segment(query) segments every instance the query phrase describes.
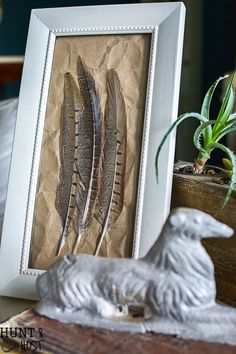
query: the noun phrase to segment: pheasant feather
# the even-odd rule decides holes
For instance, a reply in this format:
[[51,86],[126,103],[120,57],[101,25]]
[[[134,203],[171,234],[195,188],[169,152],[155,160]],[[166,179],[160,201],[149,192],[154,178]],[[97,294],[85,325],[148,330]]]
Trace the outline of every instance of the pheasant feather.
[[73,217],[74,212],[76,205],[76,191],[77,179],[75,167],[75,147],[77,143],[77,139],[75,133],[76,126],[81,115],[82,115],[84,108],[83,100],[80,94],[76,84],[71,74],[66,72],[64,80],[64,100],[62,108],[61,121],[61,129],[59,141],[60,151],[60,167],[59,182],[56,194],[56,208],[60,216],[62,225],[61,238],[57,254],[59,255],[65,243]]
[[84,110],[78,122],[77,130],[76,134],[78,138],[77,155],[76,161],[79,178],[79,182],[77,186],[77,207],[78,211],[77,226],[77,239],[74,248],[75,253],[82,235],[84,234],[91,221],[94,202],[97,196],[98,188],[99,172],[101,149],[101,118],[99,102],[94,80],[79,55],[77,62],[77,74],[80,91],[84,102]]
[[104,141],[101,172],[100,190],[97,201],[95,216],[101,226],[101,230],[95,252],[95,256],[98,254],[104,238],[107,233],[116,221],[122,211],[124,199],[124,186],[126,163],[127,127],[126,129],[126,115],[124,99],[121,90],[120,82],[116,71],[112,69],[108,71],[107,82],[107,99],[105,113],[105,122]]

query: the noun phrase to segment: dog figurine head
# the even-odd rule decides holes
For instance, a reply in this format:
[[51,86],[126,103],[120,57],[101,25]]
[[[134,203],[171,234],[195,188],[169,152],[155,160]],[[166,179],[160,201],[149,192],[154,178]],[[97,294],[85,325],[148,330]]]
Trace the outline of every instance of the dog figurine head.
[[184,238],[189,238],[197,240],[201,240],[202,238],[213,237],[228,237],[232,236],[233,232],[231,228],[224,224],[218,221],[214,218],[208,214],[202,211],[196,209],[184,208],[179,208],[173,210],[168,218],[167,223],[174,232],[170,234],[170,238],[173,233],[178,236]]

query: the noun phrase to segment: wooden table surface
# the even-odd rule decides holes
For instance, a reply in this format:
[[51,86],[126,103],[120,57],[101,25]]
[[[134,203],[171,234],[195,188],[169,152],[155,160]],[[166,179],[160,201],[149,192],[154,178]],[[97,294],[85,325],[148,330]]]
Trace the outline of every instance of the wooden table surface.
[[[147,333],[148,334],[135,334],[124,332],[118,332],[88,327],[83,327],[79,325],[71,324],[62,324],[57,321],[48,319],[45,317],[37,315],[32,309],[23,313],[10,321],[9,325],[13,327],[22,326],[35,328],[37,333],[37,328],[42,328],[43,337],[36,334],[32,340],[40,340],[41,350],[37,351],[43,353],[68,354],[158,354],[236,354],[236,346],[223,345],[200,342],[180,340],[173,336]],[[8,342],[9,348],[13,348],[14,343],[20,348],[20,338],[17,342]]]

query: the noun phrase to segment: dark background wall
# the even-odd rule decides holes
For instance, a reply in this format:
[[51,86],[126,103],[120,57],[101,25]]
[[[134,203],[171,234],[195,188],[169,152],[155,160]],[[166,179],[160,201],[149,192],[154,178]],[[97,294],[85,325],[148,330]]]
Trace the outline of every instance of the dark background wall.
[[[2,22],[0,24],[0,55],[24,55],[26,43],[31,10],[37,8],[61,7],[72,6],[84,6],[106,4],[114,4],[135,3],[139,1],[127,0],[101,0],[103,1],[95,0],[31,0],[2,0],[3,14]],[[4,99],[17,96],[19,93],[19,84],[15,83],[6,84],[1,88],[0,99]]]
[[[219,77],[230,71],[235,70],[236,48],[236,42],[234,38],[235,28],[236,0],[184,0],[186,8],[186,16],[185,37],[183,59],[179,113],[192,112],[199,112],[204,95],[211,84]],[[179,127],[177,136],[176,155],[177,159],[188,160],[193,160],[196,156],[196,151],[193,145],[192,140],[193,132],[196,126],[196,120],[189,120]],[[220,108],[222,93],[222,85],[219,85],[212,102],[211,111],[211,119],[215,119]],[[215,151],[210,163],[221,164],[221,159],[222,155],[219,151]]]
[[31,9],[36,8],[62,7],[69,6],[79,6],[105,4],[111,4],[134,3],[139,1],[105,0],[100,1],[96,0],[89,0],[85,1],[77,0],[3,0],[3,20],[0,26],[0,55],[24,55],[26,41],[29,22]]
[[233,71],[235,67],[236,51],[235,30],[236,0],[230,0],[219,1],[214,0],[208,0],[204,2],[203,23],[204,27],[203,46],[203,89],[206,90],[210,82],[214,81],[216,77],[228,71]]
[[[228,72],[235,70],[236,56],[235,26],[236,2],[235,0],[226,0],[222,1],[208,0],[204,1],[203,26],[204,24],[203,50],[203,70],[202,91],[205,93],[210,84],[214,82],[216,78]],[[216,118],[220,107],[222,95],[222,85],[217,92],[212,105],[212,119]],[[212,155],[211,163],[216,164],[220,164],[223,153],[218,151]]]

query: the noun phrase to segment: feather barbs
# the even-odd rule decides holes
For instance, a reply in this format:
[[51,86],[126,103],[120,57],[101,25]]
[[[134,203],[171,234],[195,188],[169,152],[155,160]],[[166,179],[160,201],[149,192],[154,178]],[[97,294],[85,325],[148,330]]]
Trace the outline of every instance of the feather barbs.
[[124,193],[126,166],[127,132],[127,120],[124,100],[118,75],[114,69],[109,70],[107,74],[107,98],[104,116],[102,116],[95,82],[89,70],[79,55],[77,61],[77,84],[70,73],[66,73],[64,79],[64,99],[61,119],[60,150],[60,169],[56,200],[56,208],[61,218],[62,230],[58,254],[60,254],[69,233],[69,229],[73,226],[77,236],[74,244],[73,253],[77,251],[81,238],[86,236],[93,220],[97,220],[100,225],[100,231],[94,255],[98,254],[103,240],[120,215],[124,204]]
[[108,70],[107,81],[107,101],[105,110],[104,133],[103,155],[102,162],[100,180],[100,188],[97,200],[96,210],[94,215],[101,226],[101,231],[99,237],[98,243],[95,250],[95,256],[99,253],[104,237],[118,218],[122,210],[124,201],[124,185],[126,165],[126,153],[127,137],[126,116],[125,105],[120,83],[118,76],[115,70]]

